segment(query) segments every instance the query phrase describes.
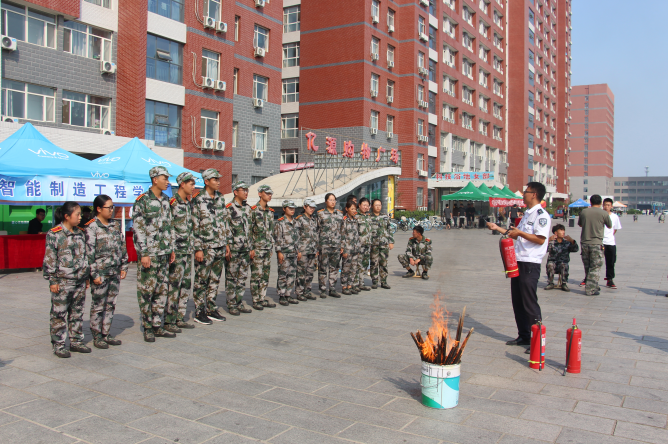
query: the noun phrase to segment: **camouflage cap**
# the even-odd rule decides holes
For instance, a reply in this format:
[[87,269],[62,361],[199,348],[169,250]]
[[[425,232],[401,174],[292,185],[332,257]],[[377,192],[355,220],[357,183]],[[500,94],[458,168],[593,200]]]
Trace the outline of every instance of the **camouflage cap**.
[[150,178],[153,178],[158,176],[163,175],[170,177],[172,176],[164,166],[157,166],[155,167],[154,167],[149,170],[149,174]]
[[296,206],[293,200],[288,199],[283,201],[282,206],[284,208],[288,207],[291,208],[296,208]]
[[317,205],[313,199],[308,198],[304,200],[304,206],[308,206],[314,208],[318,207],[317,206]]
[[269,185],[263,184],[258,187],[258,193],[263,192],[267,193],[268,194],[273,194],[273,191]]
[[247,189],[249,188],[247,184],[242,180],[238,180],[232,184],[232,191],[234,191],[238,189]]
[[183,172],[177,176],[177,182],[179,185],[184,182],[186,182],[191,180],[195,181],[195,178],[192,173],[188,172]]
[[211,168],[210,168],[202,172],[202,177],[204,180],[208,180],[214,178],[220,178],[221,176],[217,169]]

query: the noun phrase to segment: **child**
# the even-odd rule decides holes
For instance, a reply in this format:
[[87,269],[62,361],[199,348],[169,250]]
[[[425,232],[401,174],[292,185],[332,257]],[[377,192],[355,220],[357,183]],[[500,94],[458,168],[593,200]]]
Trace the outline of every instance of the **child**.
[[342,291],[344,295],[356,294],[360,293],[355,288],[357,274],[358,258],[360,251],[359,223],[356,216],[357,212],[357,206],[354,201],[348,201],[345,208],[346,210],[341,231],[341,235],[343,250],[343,263],[341,279]]
[[[85,353],[90,353],[91,349],[84,345],[83,322],[83,315],[85,299],[85,291],[88,286],[89,268],[86,252],[86,241],[84,232],[78,225],[81,219],[81,208],[76,202],[67,201],[55,212],[56,220],[62,222],[47,233],[45,255],[43,263],[43,276],[49,283],[52,305],[50,313],[50,333],[54,354],[62,359],[71,357],[70,351]],[[69,329],[70,349],[66,349],[66,340],[68,336]]]
[[571,290],[567,286],[569,270],[570,253],[580,251],[576,241],[569,236],[565,235],[565,227],[561,224],[557,224],[552,229],[553,235],[550,239],[547,251],[548,257],[546,268],[548,276],[548,284],[544,290],[550,290],[556,288],[553,282],[555,271],[562,276],[562,283],[561,290],[568,292]]

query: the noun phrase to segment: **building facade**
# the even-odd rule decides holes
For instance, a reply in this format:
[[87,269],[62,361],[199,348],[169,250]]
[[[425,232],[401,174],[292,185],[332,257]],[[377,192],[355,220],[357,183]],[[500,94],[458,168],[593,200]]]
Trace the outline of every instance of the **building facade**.
[[615,200],[627,205],[629,209],[631,208],[643,210],[652,208],[665,209],[668,204],[668,177],[662,176],[640,176],[638,177],[612,177],[610,180],[610,186],[608,189],[608,194],[613,195]]

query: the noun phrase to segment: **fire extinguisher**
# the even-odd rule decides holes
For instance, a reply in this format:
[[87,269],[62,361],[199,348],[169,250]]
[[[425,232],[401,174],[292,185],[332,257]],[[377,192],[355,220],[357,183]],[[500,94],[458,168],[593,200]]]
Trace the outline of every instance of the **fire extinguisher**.
[[567,338],[567,344],[566,365],[562,374],[564,377],[566,372],[573,373],[580,373],[581,369],[581,343],[582,333],[577,326],[575,317],[573,319],[573,323],[572,327],[568,329],[566,334]]
[[500,252],[505,271],[506,277],[511,278],[519,276],[518,266],[516,258],[513,240],[507,237],[507,235],[510,230],[508,230],[499,241]]
[[545,348],[546,328],[540,320],[536,324],[532,325],[531,331],[530,352],[530,368],[542,370],[545,364]]

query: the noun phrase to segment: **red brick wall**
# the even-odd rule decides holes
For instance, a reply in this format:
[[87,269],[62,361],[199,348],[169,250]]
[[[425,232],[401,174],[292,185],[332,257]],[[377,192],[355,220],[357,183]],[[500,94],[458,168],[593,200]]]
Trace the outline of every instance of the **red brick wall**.
[[60,13],[72,17],[79,17],[80,13],[80,0],[25,0],[28,2]]

